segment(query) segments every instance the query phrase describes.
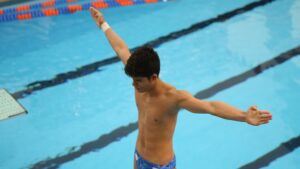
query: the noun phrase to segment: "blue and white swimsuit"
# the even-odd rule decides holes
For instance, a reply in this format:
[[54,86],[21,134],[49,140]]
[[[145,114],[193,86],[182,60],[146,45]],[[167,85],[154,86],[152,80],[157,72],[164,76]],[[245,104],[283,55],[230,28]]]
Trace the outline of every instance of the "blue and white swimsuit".
[[139,154],[136,149],[135,152],[135,162],[136,160],[137,169],[174,169],[176,166],[176,158],[174,155],[174,157],[168,164],[164,165],[160,165],[152,163],[142,158],[140,154]]

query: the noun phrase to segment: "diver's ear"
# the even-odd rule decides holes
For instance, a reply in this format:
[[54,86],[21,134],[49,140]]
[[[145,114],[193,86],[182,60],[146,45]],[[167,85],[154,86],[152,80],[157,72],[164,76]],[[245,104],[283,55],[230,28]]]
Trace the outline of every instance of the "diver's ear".
[[157,80],[158,79],[158,75],[156,74],[152,74],[154,75],[151,75],[150,79],[153,80]]

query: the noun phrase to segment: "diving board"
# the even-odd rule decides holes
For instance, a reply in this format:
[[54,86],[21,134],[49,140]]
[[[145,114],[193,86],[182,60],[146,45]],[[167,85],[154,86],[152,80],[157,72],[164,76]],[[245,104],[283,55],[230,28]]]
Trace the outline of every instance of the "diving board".
[[13,97],[8,91],[4,89],[0,89],[0,120],[4,120],[18,115],[25,114],[27,113],[26,109],[15,99]]

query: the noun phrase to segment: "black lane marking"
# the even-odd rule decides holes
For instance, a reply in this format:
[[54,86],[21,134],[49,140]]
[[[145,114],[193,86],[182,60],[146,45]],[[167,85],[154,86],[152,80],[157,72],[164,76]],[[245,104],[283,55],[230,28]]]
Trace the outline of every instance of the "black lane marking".
[[[57,168],[61,165],[65,163],[81,156],[90,152],[97,151],[107,146],[112,143],[117,141],[127,136],[132,132],[138,129],[138,122],[134,122],[129,124],[128,126],[123,126],[118,128],[114,130],[110,133],[102,135],[96,140],[83,144],[78,151],[73,151],[68,154],[62,156],[58,156],[54,158],[48,158],[35,164],[33,164],[31,168],[35,169],[44,168]],[[204,99],[212,96],[215,94],[244,81],[249,78],[253,77],[272,67],[279,65],[292,58],[296,56],[300,55],[300,45],[299,47],[294,48],[275,57],[241,74],[217,84],[207,89],[206,89],[199,92],[194,96],[200,99]],[[293,140],[292,142],[288,142],[288,144],[283,144],[287,147],[290,145],[295,145]],[[289,146],[291,147],[295,147],[297,146]],[[76,147],[72,148],[76,150]]]
[[295,150],[296,148],[300,147],[300,135],[297,137],[295,137],[279,145],[278,147],[264,155],[256,160],[245,165],[239,168],[240,169],[256,169],[266,167],[273,161],[274,161],[279,158],[288,154]]
[[91,64],[85,65],[73,71],[70,71],[65,73],[61,73],[55,76],[53,79],[47,80],[36,81],[26,85],[26,89],[21,90],[14,93],[11,95],[16,99],[20,99],[25,97],[31,94],[35,91],[41,90],[46,88],[56,86],[65,83],[69,80],[74,79],[88,75],[92,73],[102,71],[100,68],[101,67],[118,62],[120,61],[117,57],[113,57],[111,58],[105,59],[101,61],[95,62]]
[[80,146],[79,150],[74,150],[77,148],[75,147],[71,148],[70,152],[67,154],[62,156],[58,156],[52,159],[47,159],[39,162],[31,166],[30,167],[30,168],[35,169],[41,169],[45,168],[50,169],[54,169],[59,168],[59,166],[66,162],[71,161],[83,155],[103,148],[107,146],[111,143],[119,140],[123,137],[125,137],[137,129],[138,125],[136,121],[135,123],[130,123],[130,124],[126,126],[120,127],[107,134],[102,135],[96,140],[91,141]]
[[[53,79],[37,81],[26,85],[26,89],[18,91],[13,94],[14,98],[19,99],[23,98],[31,94],[36,91],[62,84],[68,81],[68,80],[75,79],[80,77],[85,76],[98,71],[101,67],[115,63],[120,61],[117,56],[109,58],[96,62],[86,65],[76,69],[76,70],[63,73],[56,75]],[[171,33],[165,36],[160,37],[156,39],[146,43],[140,46],[150,46],[154,48],[158,47],[164,43],[174,40],[199,30],[205,28],[214,23],[223,22],[233,17],[244,13],[252,10],[258,7],[263,6],[272,2],[276,0],[262,0],[260,1],[253,2],[241,7],[236,9],[217,16],[213,18],[194,24],[187,28],[177,31]],[[129,50],[133,51],[139,47],[136,47]]]
[[267,69],[268,69],[284,62],[300,54],[300,46],[297,47],[292,49],[279,55],[278,56],[258,65],[258,66],[255,67],[243,73],[236,76],[234,76],[226,80],[216,84],[209,88],[197,93],[196,96],[198,98],[207,98],[212,96],[220,91],[224,90],[244,81],[261,73]]

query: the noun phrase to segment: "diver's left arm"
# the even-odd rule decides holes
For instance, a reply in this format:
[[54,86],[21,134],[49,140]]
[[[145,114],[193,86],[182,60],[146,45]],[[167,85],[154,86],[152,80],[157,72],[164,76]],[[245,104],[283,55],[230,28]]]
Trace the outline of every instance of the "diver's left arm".
[[113,30],[106,22],[102,13],[93,7],[90,7],[90,12],[92,17],[98,26],[99,27],[103,30],[106,37],[111,46],[116,53],[118,57],[122,60],[123,64],[126,64],[127,62],[127,61],[131,55],[130,51],[127,45],[119,35],[113,31]]
[[226,103],[217,101],[206,101],[200,100],[196,98],[187,92],[183,91],[178,91],[178,98],[179,96],[178,104],[180,108],[182,108],[186,109],[191,112],[196,113],[206,113],[226,119],[237,121],[246,122],[249,124],[257,126],[258,125],[265,124],[269,122],[272,118],[272,115],[267,111],[262,110],[258,110],[255,106],[251,106],[248,110],[249,111],[245,112],[234,107]]

